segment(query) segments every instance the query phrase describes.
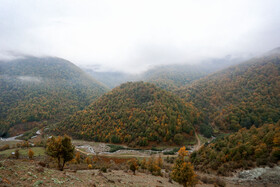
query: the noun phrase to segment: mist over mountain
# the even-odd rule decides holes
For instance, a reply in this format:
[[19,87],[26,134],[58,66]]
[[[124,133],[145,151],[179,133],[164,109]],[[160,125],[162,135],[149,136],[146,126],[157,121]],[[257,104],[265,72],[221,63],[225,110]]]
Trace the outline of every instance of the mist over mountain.
[[196,80],[214,72],[246,60],[250,57],[248,56],[233,57],[228,55],[223,58],[216,58],[204,60],[199,63],[195,64],[180,64],[160,65],[150,68],[142,73],[138,74],[127,73],[119,71],[112,71],[100,70],[96,67],[82,66],[81,68],[87,72],[95,79],[103,83],[109,87],[113,88],[123,83],[130,81],[142,81],[149,82],[153,83],[162,88],[169,91],[173,91],[181,87],[189,84]]
[[230,186],[246,187],[257,186],[279,186],[280,180],[280,0],[175,0],[105,0],[44,0],[0,0],[0,186],[168,186],[217,186],[221,187]]
[[280,118],[280,99],[279,95],[280,91],[280,50],[277,48],[267,53],[263,56],[258,57],[237,65],[217,72],[195,82],[191,85],[178,90],[177,94],[189,102],[192,102],[198,109],[204,113],[205,117],[205,123],[224,130],[238,130],[244,127],[249,128],[253,125],[260,126],[266,123],[276,123]]
[[26,56],[18,59],[6,61],[0,61],[0,104],[1,102],[0,113],[1,128],[0,135],[2,136],[13,126],[20,124],[27,124],[33,122],[45,120],[58,120],[86,106],[103,93],[107,91],[107,88],[103,85],[95,80],[69,61],[60,58],[50,57],[44,57],[40,58],[36,57]]

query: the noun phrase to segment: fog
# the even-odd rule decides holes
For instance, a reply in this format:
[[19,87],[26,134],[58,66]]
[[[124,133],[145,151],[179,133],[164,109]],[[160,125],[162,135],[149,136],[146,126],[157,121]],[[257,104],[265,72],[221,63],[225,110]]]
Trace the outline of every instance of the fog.
[[16,54],[25,54],[39,56],[55,56],[67,59],[80,66],[87,66],[98,67],[103,71],[121,71],[133,73],[143,72],[150,67],[163,64],[194,64],[208,58],[221,58],[228,55],[235,57],[258,55],[274,48],[280,46],[280,1],[274,0],[236,0],[232,1],[222,0],[214,0],[210,1],[194,0],[190,1],[184,0],[173,1],[161,0],[141,0],[137,1],[131,0],[105,0],[95,1],[62,0],[58,1],[54,0],[39,1],[35,0],[0,0],[0,59],[7,59]]

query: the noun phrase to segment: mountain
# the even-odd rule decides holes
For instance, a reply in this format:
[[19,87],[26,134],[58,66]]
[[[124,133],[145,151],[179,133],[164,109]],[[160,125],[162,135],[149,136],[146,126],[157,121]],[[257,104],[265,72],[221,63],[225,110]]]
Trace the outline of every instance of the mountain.
[[280,158],[280,123],[276,124],[266,124],[261,127],[257,128],[253,126],[249,129],[242,128],[237,132],[230,135],[223,136],[218,138],[209,144],[202,147],[199,151],[192,153],[191,160],[197,169],[207,173],[215,171],[219,174],[224,175],[229,175],[233,172],[237,170],[243,169],[247,169],[258,166],[267,165],[271,166],[276,165]]
[[146,146],[150,143],[182,144],[186,142],[194,140],[194,130],[193,125],[196,121],[197,115],[196,111],[191,104],[182,102],[182,100],[168,92],[159,88],[152,84],[141,82],[128,82],[116,88],[102,96],[85,109],[76,113],[64,121],[56,127],[62,133],[67,133],[76,138],[105,142],[120,143],[125,143],[131,146]]
[[141,80],[141,76],[127,73],[121,72],[104,72],[98,71],[91,69],[87,68],[83,68],[86,72],[90,74],[92,77],[98,81],[102,82],[105,85],[112,89],[118,86],[123,83],[125,83],[129,81],[137,81]]
[[239,58],[228,55],[228,56],[221,58],[206,59],[197,64],[192,65],[188,64],[159,65],[149,69],[141,74],[132,74],[121,72],[114,72],[98,71],[98,67],[95,66],[91,67],[92,66],[83,67],[83,69],[91,75],[95,79],[101,82],[111,88],[118,86],[123,83],[130,81],[143,81],[152,83],[159,87],[169,91],[173,92],[179,88],[189,85],[194,81],[212,73],[216,71],[224,68],[234,64],[237,64],[242,61],[245,57],[239,57]]
[[208,76],[195,82],[190,86],[179,90],[177,94],[183,98],[188,102],[192,102],[204,115],[206,124],[210,124],[222,130],[231,130],[236,131],[243,127],[249,128],[253,125],[260,126],[266,123],[276,123],[280,118],[280,55],[279,50],[275,50],[261,57],[252,59],[244,63],[231,67]]
[[10,128],[18,124],[29,124],[34,121],[51,120],[58,120],[83,108],[88,105],[98,97],[107,91],[106,87],[96,81],[72,63],[63,59],[51,57],[44,57],[40,58],[36,57],[26,56],[22,58],[8,61],[1,61],[0,64],[0,119],[0,136],[5,135]]
[[170,65],[158,66],[148,70],[142,76],[142,80],[152,83],[164,89],[172,92],[176,92],[176,90],[186,86],[189,86],[191,83],[212,73],[234,64],[238,64],[243,58],[239,58],[231,57],[229,54],[227,57],[221,58],[206,59],[197,64],[180,64]]

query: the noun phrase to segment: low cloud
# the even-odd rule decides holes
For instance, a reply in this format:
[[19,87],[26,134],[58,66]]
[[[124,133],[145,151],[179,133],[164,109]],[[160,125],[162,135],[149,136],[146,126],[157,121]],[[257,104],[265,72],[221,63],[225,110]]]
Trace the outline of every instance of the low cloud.
[[79,65],[98,65],[104,70],[117,70],[136,73],[143,71],[149,67],[161,64],[186,63],[196,63],[208,58],[222,57],[227,55],[240,56],[248,54],[259,54],[280,46],[280,39],[279,35],[280,27],[280,2],[276,0],[267,1],[257,0],[241,1],[243,0],[229,1],[215,0],[211,1],[183,0],[176,1],[162,0],[149,1],[145,0],[137,1],[123,0],[117,1],[111,0],[101,1],[97,0],[93,1],[88,0],[80,2],[73,0],[65,0],[57,1],[53,0],[43,1],[30,0],[18,1],[2,0],[0,6],[0,59],[9,58],[9,55],[5,55],[5,51],[13,51],[25,54],[39,56],[56,56],[67,59]]

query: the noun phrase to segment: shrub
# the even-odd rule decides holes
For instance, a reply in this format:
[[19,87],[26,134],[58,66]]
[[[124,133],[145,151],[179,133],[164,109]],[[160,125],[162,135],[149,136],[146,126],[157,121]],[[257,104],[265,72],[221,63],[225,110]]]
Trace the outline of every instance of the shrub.
[[108,145],[110,148],[109,152],[117,152],[115,151],[126,149],[122,146],[118,145]]
[[20,155],[19,150],[17,148],[15,151],[15,158],[18,159]]
[[30,150],[29,148],[28,155],[29,159],[33,159],[34,153],[31,148]]
[[7,144],[3,146],[0,148],[0,151],[3,151],[9,149],[11,147]]
[[87,157],[86,158],[85,160],[88,165],[90,165],[92,162],[91,158]]
[[183,135],[179,134],[176,134],[174,137],[174,143],[178,144],[176,145],[181,145],[183,143],[183,139],[184,139]]
[[138,161],[134,158],[128,161],[128,162],[130,170],[132,171],[135,176],[135,172],[138,168]]
[[107,168],[103,166],[103,168],[102,166],[100,170],[105,173],[107,172]]
[[76,152],[75,159],[77,163],[80,163],[80,152]]
[[186,154],[187,156],[187,152],[184,146],[178,152],[179,154],[175,162],[171,175],[172,179],[180,184],[181,184],[184,186],[193,186],[198,183],[197,182],[196,173],[195,175],[193,167],[190,162],[186,162],[185,159]]
[[144,158],[141,163],[141,169],[145,169],[143,170],[147,169],[147,166],[146,159]]

